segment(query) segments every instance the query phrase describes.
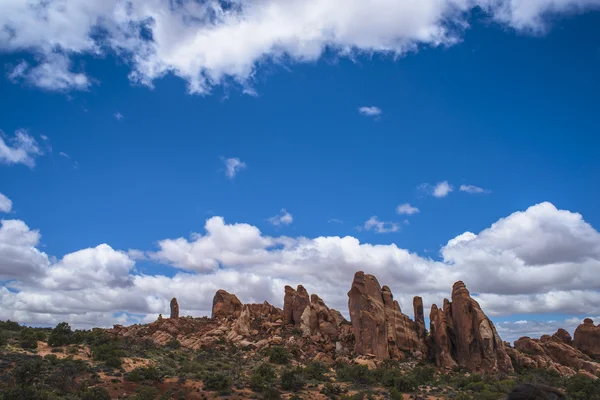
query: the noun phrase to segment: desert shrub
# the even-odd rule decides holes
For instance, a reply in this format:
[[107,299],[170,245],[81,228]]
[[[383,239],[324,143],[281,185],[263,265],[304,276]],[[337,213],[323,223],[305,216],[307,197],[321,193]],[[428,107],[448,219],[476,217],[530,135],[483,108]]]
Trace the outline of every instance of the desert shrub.
[[329,382],[324,385],[320,392],[324,395],[332,399],[336,398],[343,393],[343,390],[340,385],[331,383]]
[[410,373],[413,377],[417,384],[418,385],[426,385],[430,384],[434,382],[435,370],[434,368],[427,366],[420,366],[414,368]]
[[8,342],[8,338],[4,331],[0,331],[0,347],[5,346]]
[[407,374],[399,374],[393,382],[393,388],[397,389],[398,391],[406,393],[408,392],[412,392],[416,391],[418,387],[417,383],[411,375]]
[[125,352],[119,349],[116,342],[110,342],[95,346],[93,346],[92,351],[92,356],[94,360],[98,361],[102,361],[108,366],[114,368],[120,368],[122,363],[121,358],[125,356]]
[[390,400],[403,400],[404,398],[403,393],[397,389],[395,388],[391,388],[389,391],[388,395]]
[[19,323],[9,320],[5,321],[0,321],[0,330],[7,331],[19,331],[23,328],[18,324]]
[[37,341],[38,341],[36,333],[34,329],[30,328],[23,328],[20,333],[20,346],[25,349],[37,349]]
[[125,375],[124,378],[125,380],[133,382],[152,381],[157,382],[161,381],[162,377],[159,370],[157,368],[150,366],[152,367],[139,367],[134,369]]
[[74,341],[73,333],[71,328],[69,324],[65,322],[61,322],[52,330],[48,338],[48,345],[54,347],[72,344]]
[[326,365],[321,362],[315,361],[310,361],[303,370],[304,377],[309,380],[320,382],[324,382],[330,380],[324,375],[329,370]]
[[272,365],[267,363],[263,363],[256,368],[252,373],[250,377],[250,386],[253,390],[257,391],[261,391],[267,386],[275,381],[277,377],[276,372]]
[[302,368],[290,368],[282,371],[280,378],[281,384],[281,389],[288,391],[296,391],[302,389],[305,385],[304,377]]
[[93,388],[88,388],[81,391],[78,395],[81,400],[111,400],[110,394],[105,388],[99,387],[91,387]]
[[231,380],[229,376],[222,373],[214,373],[207,375],[204,379],[204,383],[203,390],[217,391],[222,396],[231,393],[231,388],[232,384]]
[[273,385],[269,384],[263,388],[262,393],[262,400],[277,400],[281,399],[281,394]]
[[288,363],[290,358],[290,354],[284,347],[280,346],[275,346],[268,349],[267,353],[269,357],[269,361],[273,363],[283,365]]
[[42,375],[43,365],[43,360],[39,357],[34,357],[26,360],[15,367],[12,372],[16,383],[22,386],[30,386],[40,379]]
[[351,365],[345,364],[338,367],[336,374],[338,380],[343,381],[350,382],[356,385],[363,386],[372,384],[376,382],[375,374],[370,371],[366,365]]
[[576,374],[569,378],[566,383],[566,390],[570,400],[596,400],[600,399],[600,380],[592,380],[592,379],[580,374]]
[[136,390],[136,395],[132,398],[135,400],[155,400],[158,396],[160,391],[156,388],[151,386],[143,386],[145,387],[141,387]]
[[170,339],[165,345],[165,347],[171,349],[175,350],[180,348],[181,347],[181,343],[176,339]]
[[77,376],[87,371],[88,367],[86,363],[80,360],[73,360],[68,358],[63,360],[56,360],[50,363],[51,365],[49,374],[46,380],[46,383],[62,392],[68,392],[75,388]]
[[454,400],[473,400],[473,398],[471,396],[464,393],[460,393],[455,396],[457,397],[454,397]]

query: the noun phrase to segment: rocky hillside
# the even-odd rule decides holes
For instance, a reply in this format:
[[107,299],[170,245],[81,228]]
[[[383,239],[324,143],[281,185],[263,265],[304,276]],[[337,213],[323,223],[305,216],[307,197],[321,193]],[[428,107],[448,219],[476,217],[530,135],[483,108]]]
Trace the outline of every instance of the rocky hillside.
[[233,294],[220,290],[214,295],[211,318],[179,317],[179,306],[176,298],[171,301],[171,319],[160,318],[152,324],[125,327],[117,325],[108,332],[130,340],[150,340],[160,346],[176,339],[184,348],[199,349],[220,342],[230,342],[252,351],[275,346],[284,346],[304,362],[316,360],[328,365],[337,363],[362,364],[374,368],[385,360],[411,360],[435,363],[440,371],[463,370],[485,373],[510,373],[517,369],[543,369],[553,371],[563,376],[571,376],[577,373],[596,378],[600,373],[600,328],[587,319],[578,327],[572,340],[568,332],[561,329],[552,336],[545,335],[538,339],[522,337],[512,345],[501,340],[494,325],[471,295],[462,281],[456,282],[452,289],[451,300],[444,299],[441,308],[434,304],[431,308],[429,332],[425,325],[422,299],[416,296],[413,302],[415,321],[403,313],[388,286],[381,286],[376,277],[359,271],[355,275],[348,294],[349,323],[339,311],[329,308],[317,294],[310,295],[301,284],[295,289],[286,285],[283,302],[283,310],[265,302],[261,304],[244,304]]

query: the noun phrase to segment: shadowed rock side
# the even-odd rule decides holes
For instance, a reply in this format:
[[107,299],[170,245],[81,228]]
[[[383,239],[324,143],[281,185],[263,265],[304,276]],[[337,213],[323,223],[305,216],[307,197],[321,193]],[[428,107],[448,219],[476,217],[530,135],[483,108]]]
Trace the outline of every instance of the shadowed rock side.
[[173,298],[170,303],[170,307],[171,311],[170,317],[171,319],[175,319],[179,318],[179,306],[176,298]]
[[588,355],[596,359],[600,359],[600,325],[595,326],[592,319],[586,318],[583,323],[575,330],[573,344],[575,348]]
[[454,284],[452,294],[452,303],[445,299],[443,310],[439,309],[436,305],[432,306],[430,317],[431,325],[431,334],[430,341],[437,365],[441,368],[449,369],[457,366],[476,371],[496,371],[509,372],[513,371],[511,360],[491,320],[484,314],[479,305],[471,296],[463,282],[459,281]]
[[240,316],[242,309],[242,304],[240,300],[233,294],[228,293],[224,290],[218,290],[215,295],[213,299],[212,310],[212,318],[237,318]]
[[355,354],[360,355],[372,355],[379,359],[388,358],[400,359],[404,357],[404,351],[418,358],[426,357],[428,351],[425,342],[425,329],[421,330],[418,324],[402,313],[398,302],[393,300],[393,295],[388,286],[380,287],[379,283],[375,277],[361,271],[356,273],[349,295],[349,309],[355,337]]

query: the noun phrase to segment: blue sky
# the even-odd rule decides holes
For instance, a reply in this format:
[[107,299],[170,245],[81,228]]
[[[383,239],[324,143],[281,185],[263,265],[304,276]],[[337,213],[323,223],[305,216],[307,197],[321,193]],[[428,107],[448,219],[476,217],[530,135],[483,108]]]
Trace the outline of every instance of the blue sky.
[[[556,329],[551,321],[600,315],[600,296],[593,275],[600,271],[599,201],[600,133],[598,128],[600,47],[598,2],[578,1],[540,10],[496,9],[483,2],[485,11],[467,8],[459,17],[449,10],[414,10],[417,26],[398,31],[350,24],[357,32],[347,33],[343,22],[325,13],[324,21],[340,31],[314,51],[314,37],[292,40],[242,7],[239,12],[273,37],[278,46],[264,48],[249,40],[238,45],[232,21],[206,23],[222,33],[209,49],[194,41],[175,55],[160,47],[159,19],[149,43],[157,43],[150,58],[142,50],[107,46],[92,50],[79,42],[82,37],[99,41],[84,28],[57,34],[50,22],[16,30],[13,39],[0,36],[0,61],[6,73],[0,81],[0,127],[9,150],[0,153],[0,192],[12,202],[0,218],[26,224],[26,228],[7,228],[0,260],[4,291],[0,316],[34,324],[52,324],[64,317],[76,325],[132,322],[134,317],[153,319],[176,294],[184,311],[197,316],[206,313],[215,290],[222,287],[249,301],[283,301],[282,284],[303,284],[341,309],[355,269],[374,273],[408,305],[411,294],[423,294],[428,305],[450,294],[452,280],[463,279],[499,322],[524,320],[547,324],[538,329]],[[10,161],[7,152],[26,148],[13,139],[19,133],[36,141],[27,158]],[[6,28],[19,21],[17,4],[0,23]],[[65,12],[96,14],[107,10],[81,9],[71,4]],[[227,159],[244,164],[228,177]],[[541,282],[516,289],[518,282],[538,276]],[[206,28],[184,26],[182,39]],[[443,21],[450,15],[468,27],[456,28]],[[336,237],[355,237],[362,245],[336,242]],[[103,291],[124,302],[115,304],[101,296]],[[432,27],[447,29],[444,35],[427,33]],[[434,192],[437,184],[446,182],[450,190]],[[447,242],[456,237],[470,240],[450,246]],[[61,304],[82,304],[81,308],[64,310]],[[39,239],[17,239],[39,231]],[[208,245],[192,233],[213,239]],[[188,278],[206,286],[185,285]],[[204,230],[211,216],[215,229]],[[153,73],[168,64],[168,72]],[[317,8],[327,2],[311,0]]]

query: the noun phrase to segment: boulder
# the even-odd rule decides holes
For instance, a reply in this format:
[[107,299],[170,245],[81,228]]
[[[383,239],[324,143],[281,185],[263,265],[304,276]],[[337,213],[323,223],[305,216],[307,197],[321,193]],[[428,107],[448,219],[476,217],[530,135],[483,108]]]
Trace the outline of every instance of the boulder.
[[178,303],[176,298],[172,298],[170,305],[171,312],[170,317],[171,319],[175,319],[179,318],[179,308]]
[[331,357],[323,352],[318,352],[313,359],[313,361],[320,362],[327,366],[327,367],[331,367],[335,364],[335,360]]
[[355,274],[351,288],[348,293],[349,299],[348,306],[355,339],[355,346],[354,350],[357,355],[363,355],[369,353],[380,359],[385,359],[389,358],[388,340],[386,326],[385,309],[382,296],[382,290],[380,285],[376,278],[372,275],[366,274],[361,270]]
[[591,357],[597,360],[600,360],[600,325],[595,326],[592,319],[586,318],[581,325],[579,325],[575,331],[573,342],[574,347]]
[[552,338],[556,339],[570,346],[572,345],[572,339],[570,334],[564,329],[560,328],[555,334],[553,334]]
[[242,304],[240,300],[233,294],[228,293],[224,290],[218,290],[215,295],[213,299],[212,312],[212,318],[238,318],[241,314],[242,308]]

